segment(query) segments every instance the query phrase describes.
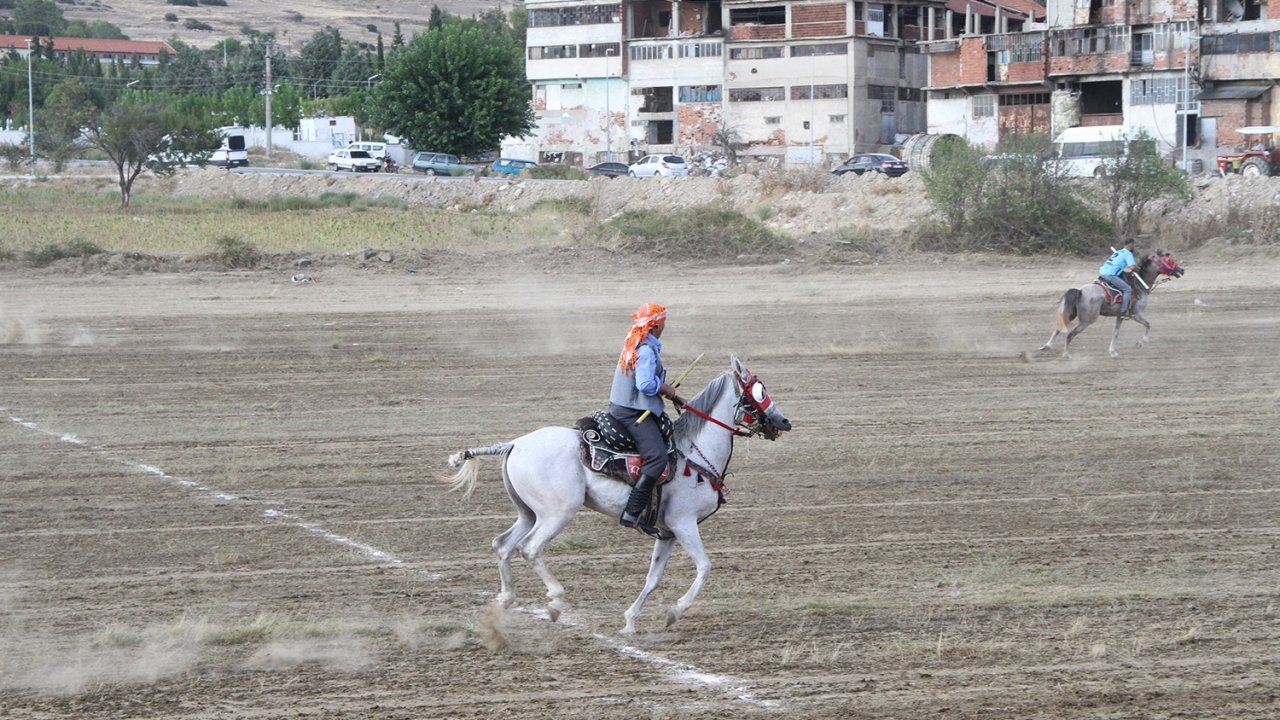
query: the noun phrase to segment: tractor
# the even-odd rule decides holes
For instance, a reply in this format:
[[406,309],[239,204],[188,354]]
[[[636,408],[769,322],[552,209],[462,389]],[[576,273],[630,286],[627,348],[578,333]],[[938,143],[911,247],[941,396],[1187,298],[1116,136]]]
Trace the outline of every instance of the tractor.
[[1280,148],[1276,147],[1275,136],[1280,133],[1280,126],[1247,126],[1237,130],[1246,140],[1245,149],[1218,155],[1216,159],[1219,175],[1236,174],[1247,176],[1280,176]]

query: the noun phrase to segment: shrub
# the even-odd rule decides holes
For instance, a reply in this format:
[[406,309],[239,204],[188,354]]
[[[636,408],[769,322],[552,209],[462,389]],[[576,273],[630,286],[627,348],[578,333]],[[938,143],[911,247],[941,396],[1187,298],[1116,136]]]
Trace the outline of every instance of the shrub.
[[0,158],[2,158],[5,165],[10,171],[15,171],[22,165],[28,161],[28,145],[15,143],[0,143]]
[[1157,154],[1155,140],[1144,130],[1130,140],[1128,152],[1110,159],[1109,170],[1101,180],[1101,191],[1106,200],[1112,223],[1118,237],[1137,234],[1148,204],[1159,198],[1188,199],[1191,193],[1187,177],[1183,172],[1173,167]]
[[227,0],[198,0],[200,5],[209,6],[227,6]]
[[197,0],[166,0],[166,4],[179,6],[196,7],[198,4]]
[[255,266],[261,258],[259,250],[252,244],[237,237],[231,236],[222,236],[214,239],[215,250],[211,257],[229,268],[247,268]]
[[304,18],[303,14],[299,12],[290,10],[284,12],[286,19],[287,19],[293,22],[302,22]]
[[997,148],[997,161],[984,163],[981,149],[959,140],[935,146],[928,169],[921,170],[926,190],[939,216],[942,225],[920,228],[912,238],[918,249],[954,252],[996,252],[1022,254],[1091,252],[1112,235],[1112,225],[1084,200],[1080,184],[1073,184],[1042,161],[1050,148],[1047,136],[1020,136]]
[[163,18],[165,22],[177,22],[179,18],[175,13],[171,12],[166,12]]
[[77,239],[58,243],[43,243],[25,253],[26,260],[35,267],[44,267],[62,259],[76,257],[87,257],[102,253],[103,250],[91,242]]
[[188,18],[183,24],[185,28],[193,30],[199,30],[206,31],[214,29],[210,25],[199,20]]
[[774,233],[757,221],[739,213],[712,206],[706,206],[673,211],[627,211],[602,224],[597,231],[603,239],[616,242],[617,248],[624,252],[676,258],[730,259],[745,256],[777,256],[793,249],[790,241]]
[[372,33],[378,33],[377,25],[370,23],[365,26],[366,30]]

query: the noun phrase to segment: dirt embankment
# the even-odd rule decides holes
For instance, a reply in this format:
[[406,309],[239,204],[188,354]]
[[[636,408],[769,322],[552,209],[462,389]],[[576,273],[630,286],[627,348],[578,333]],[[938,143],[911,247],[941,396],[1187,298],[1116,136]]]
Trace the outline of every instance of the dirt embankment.
[[[656,210],[717,205],[762,219],[773,229],[792,238],[846,231],[875,233],[894,238],[931,218],[933,211],[919,173],[892,179],[876,175],[838,177],[822,172],[768,172],[725,177],[593,179],[587,182],[469,179],[422,179],[417,177],[237,174],[211,169],[186,171],[172,178],[147,181],[148,189],[163,189],[178,195],[223,195],[258,198],[274,195],[317,195],[324,192],[351,191],[371,196],[396,196],[411,204],[467,211],[483,207],[512,211],[526,209],[542,201],[586,196],[605,217],[631,208]],[[1248,231],[1255,214],[1280,205],[1280,179],[1201,176],[1194,181],[1192,199],[1152,203],[1145,233],[1189,244]]]

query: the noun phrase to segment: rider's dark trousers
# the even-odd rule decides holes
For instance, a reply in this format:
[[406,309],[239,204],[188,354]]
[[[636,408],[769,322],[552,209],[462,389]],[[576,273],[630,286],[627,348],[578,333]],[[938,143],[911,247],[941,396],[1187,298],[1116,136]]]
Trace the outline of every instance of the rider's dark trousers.
[[667,466],[667,449],[656,418],[652,413],[637,425],[636,420],[645,412],[621,406],[611,403],[609,407],[610,414],[624,424],[634,439],[644,462],[642,473],[652,478],[658,478]]

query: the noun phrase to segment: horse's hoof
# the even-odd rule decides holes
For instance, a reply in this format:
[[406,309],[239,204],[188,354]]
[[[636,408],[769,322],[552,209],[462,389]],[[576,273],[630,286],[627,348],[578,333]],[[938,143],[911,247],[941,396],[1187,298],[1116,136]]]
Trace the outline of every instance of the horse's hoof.
[[504,609],[508,609],[514,606],[515,602],[515,597],[514,593],[500,593],[496,598],[497,605]]
[[548,603],[548,611],[549,617],[552,622],[557,622],[563,611],[565,610],[566,606],[562,599],[557,598]]
[[674,610],[668,612],[666,623],[666,628],[669,628],[676,623],[679,618],[679,614]]

